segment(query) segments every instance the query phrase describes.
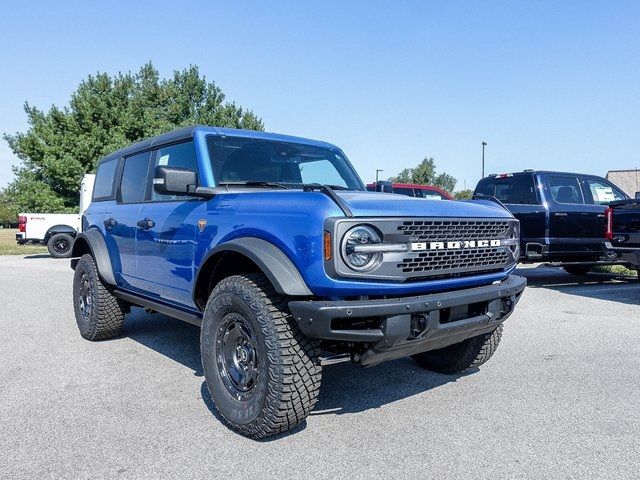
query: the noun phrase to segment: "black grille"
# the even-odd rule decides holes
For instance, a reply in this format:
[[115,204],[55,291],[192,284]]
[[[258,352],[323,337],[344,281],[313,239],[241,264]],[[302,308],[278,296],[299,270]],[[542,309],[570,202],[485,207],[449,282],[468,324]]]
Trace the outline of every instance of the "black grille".
[[397,227],[397,230],[406,236],[416,237],[416,240],[425,241],[440,241],[463,240],[490,239],[503,238],[507,235],[510,224],[508,220],[417,220],[415,221],[405,221]]
[[397,265],[402,272],[411,274],[434,275],[451,272],[462,271],[489,270],[498,267],[503,267],[508,263],[509,255],[504,247],[498,247],[494,248],[480,248],[468,250],[437,250],[422,252],[410,257],[403,258],[401,263]]

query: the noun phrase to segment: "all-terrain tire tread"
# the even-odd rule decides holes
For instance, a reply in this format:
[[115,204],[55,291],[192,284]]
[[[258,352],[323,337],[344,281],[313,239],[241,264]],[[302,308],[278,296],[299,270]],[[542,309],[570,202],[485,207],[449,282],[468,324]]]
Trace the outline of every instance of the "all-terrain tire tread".
[[227,419],[221,411],[221,416],[230,427],[242,434],[252,438],[261,438],[286,431],[294,427],[307,417],[317,402],[322,378],[319,356],[319,342],[309,339],[302,334],[288,309],[288,298],[277,293],[267,278],[261,273],[232,276],[224,279],[217,285],[209,298],[209,302],[213,301],[219,293],[232,291],[240,295],[250,304],[256,315],[266,341],[267,353],[270,365],[276,368],[269,370],[270,379],[263,411],[255,423],[245,426],[240,426]]
[[426,369],[448,374],[460,373],[480,366],[490,359],[497,349],[502,337],[503,329],[503,325],[499,325],[496,329],[491,332],[471,338],[459,344],[453,345],[444,349],[434,351],[430,351],[412,356],[415,361]]
[[[76,267],[76,272],[80,268],[85,268],[89,275],[92,291],[92,298],[93,302],[92,307],[90,327],[89,331],[80,334],[85,338],[93,341],[113,338],[121,334],[126,310],[126,302],[116,297],[113,293],[113,288],[103,282],[99,275],[94,259],[91,255],[86,254],[81,257]],[[78,309],[77,303],[74,298],[74,307]],[[81,315],[79,311],[75,315]]]

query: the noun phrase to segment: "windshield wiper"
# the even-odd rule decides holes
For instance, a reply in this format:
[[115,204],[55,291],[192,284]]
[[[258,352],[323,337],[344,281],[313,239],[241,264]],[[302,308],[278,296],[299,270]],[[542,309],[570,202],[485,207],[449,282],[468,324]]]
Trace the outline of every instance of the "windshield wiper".
[[286,185],[279,183],[275,182],[261,181],[226,181],[222,182],[218,182],[218,185],[227,187],[230,186],[238,186],[261,187],[270,187],[284,189],[290,189]]
[[[326,195],[334,201],[347,217],[353,217],[353,214],[348,205],[343,199],[334,192],[334,186],[330,185],[315,183],[310,184],[302,184],[303,191],[308,192],[318,191]],[[349,189],[342,187],[338,187],[344,190],[348,190]]]

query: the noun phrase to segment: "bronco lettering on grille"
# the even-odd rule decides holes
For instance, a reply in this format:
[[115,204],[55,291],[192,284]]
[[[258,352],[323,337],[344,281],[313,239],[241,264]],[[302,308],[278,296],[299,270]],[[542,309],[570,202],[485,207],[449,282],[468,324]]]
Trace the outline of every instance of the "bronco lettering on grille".
[[469,240],[457,241],[435,242],[417,242],[411,243],[411,251],[437,250],[450,250],[471,248],[475,248],[498,247],[502,245],[502,240],[498,239],[492,240]]

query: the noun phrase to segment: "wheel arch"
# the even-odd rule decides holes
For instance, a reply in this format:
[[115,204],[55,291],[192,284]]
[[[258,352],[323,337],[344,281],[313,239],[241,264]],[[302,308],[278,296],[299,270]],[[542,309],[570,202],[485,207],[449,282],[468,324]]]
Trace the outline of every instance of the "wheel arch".
[[45,242],[49,240],[52,235],[59,233],[65,233],[75,237],[78,233],[76,229],[68,225],[64,224],[57,224],[49,228],[45,234],[44,238]]
[[202,309],[206,304],[210,293],[218,282],[227,276],[244,273],[263,273],[270,281],[277,293],[292,296],[312,296],[313,294],[307,286],[299,271],[288,257],[277,247],[271,243],[258,238],[245,237],[232,240],[219,245],[212,250],[206,257],[197,273],[193,290],[193,298],[196,305]]
[[115,285],[116,283],[107,247],[104,239],[98,230],[93,229],[80,233],[76,236],[71,253],[71,268],[75,269],[79,257],[85,254],[90,254],[96,263],[99,275],[105,282],[111,285]]

